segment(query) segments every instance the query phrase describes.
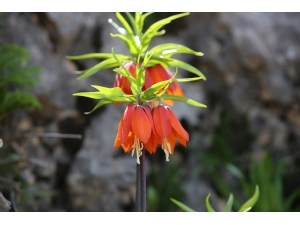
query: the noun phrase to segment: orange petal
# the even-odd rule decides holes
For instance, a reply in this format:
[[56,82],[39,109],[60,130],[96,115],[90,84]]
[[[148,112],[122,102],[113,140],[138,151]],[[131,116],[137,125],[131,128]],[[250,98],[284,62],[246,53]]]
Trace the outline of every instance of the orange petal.
[[150,154],[155,153],[157,148],[157,145],[160,143],[157,141],[158,139],[154,133],[152,132],[150,137],[147,143],[145,144],[144,145],[146,149],[147,149]]
[[159,105],[153,109],[153,118],[155,130],[160,137],[165,138],[169,135],[172,129],[170,116],[169,115],[168,111],[163,105]]
[[180,122],[179,121],[176,116],[169,107],[167,108],[171,119],[171,122],[172,126],[177,133],[183,138],[187,141],[189,140],[189,135],[182,126]]
[[114,145],[114,149],[116,149],[121,145],[121,141],[122,127],[122,122],[124,115],[122,115],[122,117],[120,121],[118,126],[118,130],[115,140]]
[[171,132],[167,138],[168,143],[169,143],[171,148],[171,152],[172,154],[174,153],[174,149],[176,144],[176,136],[175,134],[176,132],[173,128]]
[[129,152],[132,148],[134,143],[134,135],[132,131],[132,129],[128,134],[128,135],[123,144],[122,145],[123,148],[125,152]]
[[174,82],[170,84],[169,89],[165,92],[168,94],[173,94],[179,96],[184,96],[184,94],[179,84],[175,82]]
[[151,111],[151,107],[150,109],[149,105],[143,105],[143,109],[144,109],[148,117],[150,122],[151,122],[151,126],[154,133],[156,136],[156,133],[154,127],[153,117]]
[[127,137],[129,132],[131,129],[133,113],[135,106],[133,104],[129,104],[126,108],[122,118],[122,122],[121,139],[121,143],[123,143]]
[[151,122],[148,117],[145,111],[142,106],[137,105],[134,109],[132,123],[132,128],[134,133],[143,143],[147,143],[149,139],[151,134],[152,126]]

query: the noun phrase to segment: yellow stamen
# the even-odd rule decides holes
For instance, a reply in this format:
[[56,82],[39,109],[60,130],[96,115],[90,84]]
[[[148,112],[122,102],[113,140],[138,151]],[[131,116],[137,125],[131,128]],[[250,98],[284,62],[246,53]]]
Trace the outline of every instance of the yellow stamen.
[[141,142],[140,141],[137,137],[136,135],[134,138],[134,143],[132,147],[132,156],[134,155],[134,151],[136,151],[137,159],[137,164],[141,164],[140,163],[139,157],[142,155],[143,143]]
[[171,150],[171,146],[169,142],[168,142],[166,138],[163,138],[162,149],[164,150],[166,157],[166,161],[169,161],[169,155],[172,154]]

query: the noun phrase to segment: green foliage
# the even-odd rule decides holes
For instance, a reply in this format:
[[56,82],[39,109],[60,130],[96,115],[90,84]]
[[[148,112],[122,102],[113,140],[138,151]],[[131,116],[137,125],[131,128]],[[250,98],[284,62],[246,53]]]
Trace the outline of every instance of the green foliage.
[[[238,211],[239,212],[247,212],[251,210],[253,208],[257,201],[259,197],[259,188],[257,185],[254,193],[253,196],[242,205]],[[171,199],[171,201],[183,210],[187,212],[195,212],[195,210],[194,210],[182,203],[174,199]],[[225,207],[223,211],[226,212],[231,212],[234,199],[234,198],[231,192]],[[206,198],[205,202],[206,206],[208,212],[216,212],[211,205],[209,201],[210,193]]]
[[160,171],[153,169],[150,175],[148,180],[147,178],[147,211],[158,212],[166,212],[175,211],[176,207],[168,202],[171,196],[175,198],[180,200],[183,196],[183,191],[181,187],[181,181],[183,174],[175,165],[171,164],[171,165],[163,174],[161,170]]
[[36,97],[28,92],[28,88],[33,86],[37,84],[39,76],[40,68],[36,66],[29,66],[28,63],[30,60],[28,52],[23,48],[18,46],[12,45],[5,45],[0,43],[0,109],[0,120],[13,110],[21,108],[29,111],[33,109],[38,108],[41,106]]
[[[156,36],[164,34],[164,30],[159,30],[164,26],[174,20],[189,15],[189,13],[180,13],[161,20],[151,20],[153,23],[145,29],[144,24],[146,18],[152,14],[148,13],[143,14],[138,12],[134,13],[121,13],[117,12],[116,17],[122,25],[124,27],[121,27],[115,23],[112,19],[109,19],[109,23],[114,27],[115,27],[119,34],[111,34],[112,37],[117,37],[124,41],[130,54],[130,56],[119,54],[115,55],[120,59],[120,63],[111,53],[94,53],[77,56],[67,56],[68,59],[73,60],[80,60],[92,58],[103,59],[104,60],[91,68],[83,71],[77,71],[76,73],[81,75],[78,79],[86,78],[98,72],[99,70],[104,69],[113,68],[121,65],[121,62],[132,61],[136,63],[140,57],[140,62],[144,61],[147,54],[147,50],[152,39]],[[203,56],[203,53],[195,51],[182,45],[171,43],[168,43],[156,46],[149,50],[150,56],[147,62],[144,66],[149,67],[159,64],[163,65],[165,67],[177,67],[188,71],[195,74],[205,80],[206,80],[205,76],[196,68],[186,63],[176,59],[170,58],[176,54],[190,54],[198,56]]]
[[[256,183],[260,186],[261,190],[261,197],[253,209],[253,211],[262,212],[284,212],[297,211],[300,209],[300,205],[293,207],[293,204],[295,201],[300,199],[300,187],[292,192],[287,196],[284,195],[284,187],[283,178],[286,174],[287,165],[282,161],[275,163],[270,154],[271,153],[267,153],[259,160],[252,160],[249,165],[249,176],[237,176],[240,180],[243,188],[249,196],[251,184]],[[235,175],[237,173],[232,173]],[[235,169],[238,171],[238,168]]]
[[[173,100],[183,102],[198,107],[202,107],[206,108],[206,105],[203,104],[189,98],[185,97],[168,94],[164,94],[171,83],[176,81],[183,82],[187,82],[196,80],[203,79],[202,77],[196,78],[175,79],[177,72],[168,80],[161,81],[154,84],[146,90],[142,92],[142,87],[144,83],[145,79],[145,69],[142,64],[142,66],[137,66],[137,76],[135,79],[122,63],[116,54],[112,48],[112,54],[115,61],[120,63],[121,68],[116,68],[114,71],[128,78],[133,95],[128,95],[123,92],[121,88],[117,87],[112,88],[108,88],[100,86],[93,85],[91,86],[95,88],[100,92],[84,92],[72,94],[75,96],[80,96],[94,99],[98,99],[101,101],[90,112],[86,112],[86,114],[89,114],[101,106],[115,102],[135,102],[139,101],[146,102],[162,100]],[[147,63],[148,60],[151,56],[151,54],[146,53],[143,63]]]

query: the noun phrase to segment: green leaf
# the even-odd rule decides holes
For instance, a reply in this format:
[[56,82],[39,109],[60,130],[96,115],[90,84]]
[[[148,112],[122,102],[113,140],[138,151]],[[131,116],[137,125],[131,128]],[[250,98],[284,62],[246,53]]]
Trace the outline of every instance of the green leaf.
[[215,212],[215,211],[210,204],[209,200],[210,194],[206,197],[206,207],[209,213],[210,212]]
[[125,95],[125,94],[121,88],[119,87],[108,88],[106,87],[93,85],[91,86],[98,90],[108,98],[111,97],[116,97],[120,96]]
[[192,77],[194,78],[189,78],[175,79],[174,82],[180,82],[178,83],[183,82],[189,82],[204,79],[201,77]]
[[138,86],[140,89],[144,86],[145,80],[145,70],[143,66],[139,67],[141,68],[136,67],[137,80]]
[[104,105],[109,104],[115,102],[131,102],[133,101],[128,98],[124,96],[125,97],[117,97],[109,98],[105,98],[99,101],[97,105],[89,112],[85,112],[86,115],[91,113],[100,107]]
[[164,19],[156,22],[150,26],[146,32],[144,34],[141,40],[143,48],[142,50],[144,53],[148,47],[150,42],[155,35],[158,31],[160,29],[164,26],[169,23],[173,20],[177,19],[181,17],[189,15],[189,13],[182,13],[180,14],[174,15]]
[[122,89],[118,87],[110,88],[99,86],[92,85],[92,87],[93,87],[100,91],[98,92],[84,92],[72,94],[75,96],[79,96],[86,97],[94,99],[100,99],[109,98],[120,97],[124,95],[126,95],[125,94]]
[[114,67],[119,66],[119,63],[113,58],[109,58],[111,59],[107,59],[94,66],[86,71],[79,77],[77,79],[79,80],[90,76],[94,74],[100,70],[103,69],[111,68]]
[[234,165],[230,163],[228,163],[227,165],[226,163],[226,168],[235,176],[241,181],[245,180],[245,177],[239,168],[238,168]]
[[208,108],[207,107],[207,106],[203,104],[189,98],[181,96],[174,95],[168,94],[163,94],[162,96],[161,94],[161,99],[164,100],[172,100],[177,101],[184,102],[191,105],[198,107]]
[[137,36],[138,34],[138,30],[136,25],[135,20],[131,14],[132,13],[126,12],[125,13],[126,15],[130,21],[131,24],[135,32],[135,35],[133,34],[133,38],[136,34]]
[[123,35],[119,34],[109,34],[113,37],[117,37],[124,41],[130,53],[134,55],[139,53],[138,52],[138,51],[135,45],[133,43],[135,42],[133,42],[127,37]]
[[86,116],[87,115],[91,113],[97,109],[98,108],[102,106],[113,102],[112,100],[108,99],[102,99],[102,100],[98,102],[98,104],[89,112],[85,112]]
[[189,54],[193,54],[197,56],[203,56],[204,54],[200,52],[193,51],[193,50],[185,46],[177,44],[171,43],[168,43],[164,44],[158,45],[154,47],[149,51],[157,55],[161,55],[165,57],[170,57],[175,54],[184,53]]
[[138,35],[139,34],[141,33],[143,28],[143,24],[141,20],[142,20],[141,13],[139,12],[135,12],[135,22]]
[[295,189],[297,190],[295,191],[286,199],[284,207],[286,210],[287,212],[291,207],[293,202],[298,198],[299,198],[300,194],[300,188],[297,188],[299,189]]
[[196,68],[182,61],[176,59],[172,59],[174,60],[164,62],[169,66],[172,67],[178,67],[188,71],[197,75],[203,78],[203,80],[206,80],[205,76]]
[[79,92],[81,93],[77,93],[73,94],[73,96],[77,96],[86,97],[94,99],[101,99],[106,97],[105,95],[99,92]]
[[127,31],[128,35],[127,37],[130,37],[131,40],[134,41],[134,34],[131,28],[127,22],[121,14],[122,13],[116,12],[116,16],[118,19],[122,24],[126,31]]
[[[67,59],[74,60],[81,60],[95,58],[104,59],[113,58],[113,57],[112,53],[89,53],[91,54],[87,54],[76,56],[66,56]],[[130,60],[130,57],[122,54],[116,54],[118,58],[122,59],[123,60]]]
[[255,205],[259,197],[259,188],[257,184],[256,187],[254,195],[247,201],[243,204],[239,210],[239,212],[243,212],[248,211]]
[[232,194],[231,192],[228,200],[224,209],[224,212],[231,212],[234,199],[233,195]]
[[[154,97],[162,96],[169,86],[170,83],[172,83],[172,80],[174,76],[175,77],[176,73],[172,78],[169,79],[164,81],[159,82],[154,84],[146,90],[143,92],[142,92],[141,96],[142,100],[146,101],[150,98],[151,99]],[[162,91],[161,93],[157,94],[157,93],[161,91]],[[164,89],[164,90],[161,89],[165,88]]]
[[150,15],[154,13],[155,12],[148,12],[146,13],[141,16],[140,23],[140,27],[143,28],[145,19]]
[[252,207],[247,207],[249,208],[242,209],[244,210],[239,212],[246,212],[250,211]]
[[184,204],[172,198],[169,199],[180,208],[185,211],[188,212],[197,212]]

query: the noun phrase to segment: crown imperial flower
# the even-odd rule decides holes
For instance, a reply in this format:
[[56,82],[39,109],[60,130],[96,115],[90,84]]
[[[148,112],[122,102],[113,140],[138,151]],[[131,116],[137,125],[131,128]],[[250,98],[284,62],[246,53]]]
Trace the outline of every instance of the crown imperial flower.
[[166,161],[169,161],[169,155],[174,153],[175,143],[176,145],[176,140],[178,140],[180,144],[186,146],[186,143],[189,139],[189,135],[182,126],[176,116],[172,111],[170,107],[161,105],[159,105],[153,109],[153,117],[154,127],[156,132],[159,137],[162,148],[164,151],[166,155]]

